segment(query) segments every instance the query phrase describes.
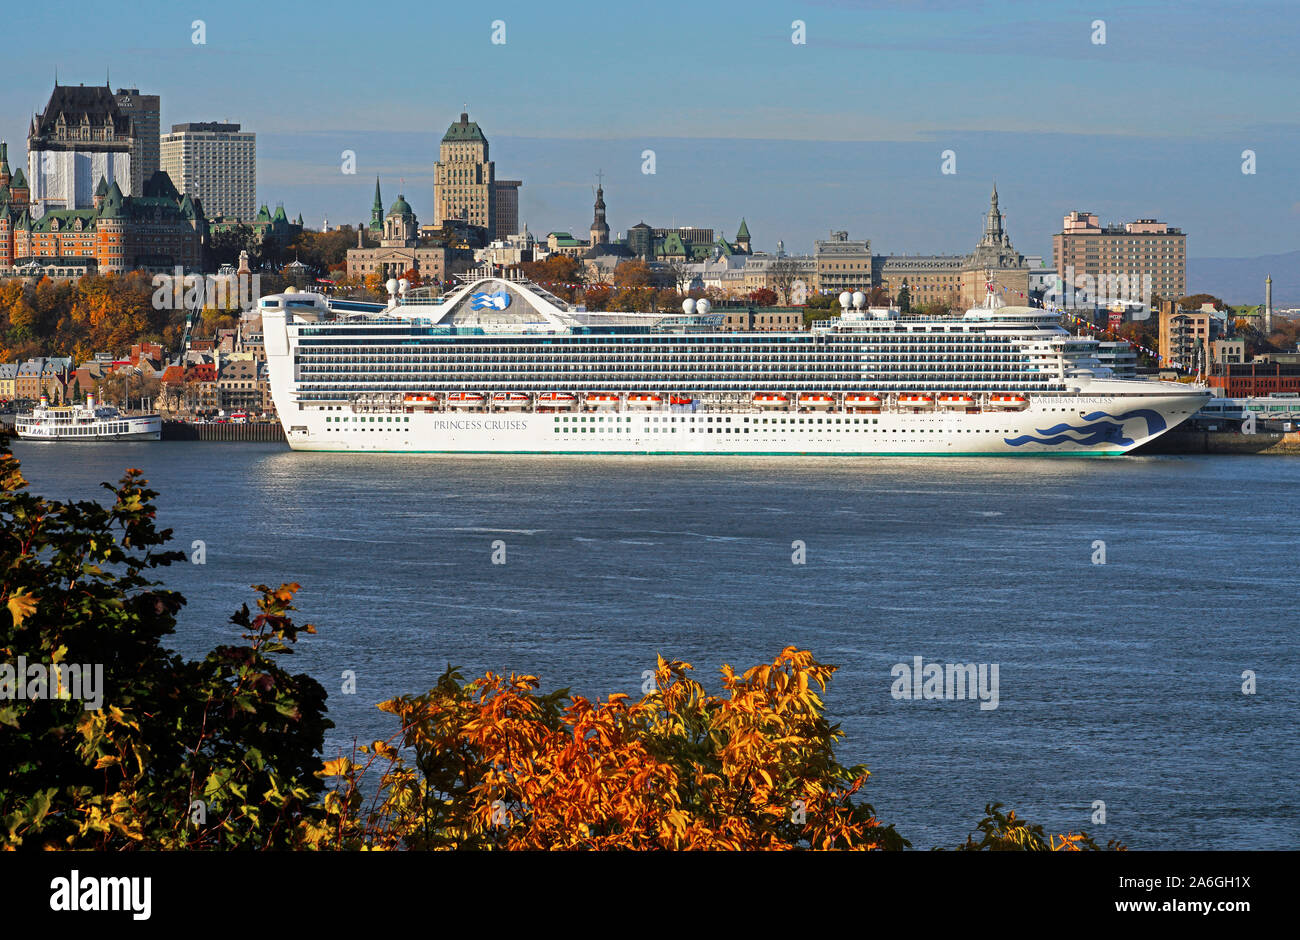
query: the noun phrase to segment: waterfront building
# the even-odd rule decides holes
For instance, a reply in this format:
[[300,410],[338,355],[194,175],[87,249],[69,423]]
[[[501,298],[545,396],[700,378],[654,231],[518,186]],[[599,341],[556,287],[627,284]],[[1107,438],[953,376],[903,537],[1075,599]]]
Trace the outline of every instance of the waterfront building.
[[116,184],[123,195],[140,195],[143,183],[133,176],[132,158],[141,148],[134,119],[129,111],[122,111],[110,86],[64,86],[56,84],[45,109],[31,119],[27,143],[27,176],[30,187],[30,214],[35,220],[52,209],[73,210],[91,208],[96,184],[102,178],[110,184]]
[[16,396],[16,379],[20,363],[14,362],[12,363],[0,363],[0,402],[9,402],[14,400]]
[[70,380],[73,372],[71,359],[66,357],[36,357],[20,363],[15,375],[14,398],[35,401],[44,395],[53,403],[60,403],[65,400]]
[[1175,299],[1186,295],[1186,235],[1180,230],[1151,218],[1121,224],[1101,225],[1097,214],[1085,211],[1072,211],[1064,217],[1062,231],[1053,236],[1053,262],[1068,288],[1087,289],[1101,299],[1116,298],[1149,305],[1152,292],[1163,298]]
[[221,368],[217,382],[217,388],[220,408],[228,412],[239,411],[258,412],[274,410],[270,397],[265,363],[251,358],[228,358]]
[[257,209],[256,176],[256,133],[242,130],[239,123],[191,122],[172,125],[171,133],[161,137],[161,165],[177,189],[199,200],[210,218],[248,222],[254,219]]

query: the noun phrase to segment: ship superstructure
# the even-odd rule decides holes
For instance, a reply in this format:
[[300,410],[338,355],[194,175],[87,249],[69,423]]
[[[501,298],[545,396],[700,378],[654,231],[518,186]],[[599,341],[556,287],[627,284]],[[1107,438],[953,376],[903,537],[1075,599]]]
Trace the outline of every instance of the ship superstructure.
[[727,332],[705,302],[687,301],[681,313],[594,312],[567,302],[521,277],[483,269],[441,299],[418,298],[391,282],[388,304],[368,304],[291,291],[259,300],[273,397],[291,447],[302,450],[516,453],[971,455],[1046,454],[1116,456],[1154,438],[1198,411],[1211,396],[1201,388],[1177,383],[1116,379],[1097,362],[1097,341],[1071,335],[1048,310],[1001,305],[990,285],[987,303],[958,317],[921,317],[864,305],[862,294],[842,294],[840,315],[796,332]]

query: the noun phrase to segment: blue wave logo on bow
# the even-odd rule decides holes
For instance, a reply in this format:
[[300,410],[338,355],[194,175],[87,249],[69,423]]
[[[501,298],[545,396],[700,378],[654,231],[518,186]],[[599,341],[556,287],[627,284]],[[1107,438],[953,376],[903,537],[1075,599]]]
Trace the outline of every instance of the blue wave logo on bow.
[[[1101,411],[1093,412],[1082,417],[1088,423],[1079,427],[1064,422],[1045,429],[1035,429],[1042,438],[1027,434],[1014,438],[1004,438],[1005,443],[1013,447],[1031,443],[1053,446],[1068,443],[1084,446],[1103,444],[1126,446],[1134,445],[1134,440],[1123,434],[1123,422],[1135,418],[1142,418],[1147,422],[1147,437],[1163,432],[1167,427],[1166,421],[1158,412],[1148,409],[1136,409],[1117,416]],[[1071,434],[1081,435],[1074,438]]]
[[503,311],[511,304],[511,297],[504,289],[493,293],[478,292],[471,295],[471,310],[492,309]]

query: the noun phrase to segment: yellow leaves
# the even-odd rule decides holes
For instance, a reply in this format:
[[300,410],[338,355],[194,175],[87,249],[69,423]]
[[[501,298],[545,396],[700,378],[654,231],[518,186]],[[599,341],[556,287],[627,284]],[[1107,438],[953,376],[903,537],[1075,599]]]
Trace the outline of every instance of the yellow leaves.
[[37,603],[36,597],[27,593],[25,589],[20,589],[8,597],[7,604],[15,627],[20,626],[26,618],[36,611]]
[[353,761],[345,757],[340,757],[325,761],[323,768],[317,775],[324,778],[347,777],[354,767]]

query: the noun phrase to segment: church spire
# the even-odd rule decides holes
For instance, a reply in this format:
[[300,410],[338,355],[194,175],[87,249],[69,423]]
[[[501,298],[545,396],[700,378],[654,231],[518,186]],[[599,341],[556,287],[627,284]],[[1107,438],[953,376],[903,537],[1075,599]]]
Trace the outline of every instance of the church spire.
[[598,173],[598,183],[595,200],[593,220],[590,230],[590,244],[592,248],[609,243],[609,229],[606,219],[606,206],[603,195],[603,173]]
[[376,179],[374,198],[371,213],[370,230],[377,232],[382,231],[384,223],[384,212],[380,189],[380,182],[377,174]]

